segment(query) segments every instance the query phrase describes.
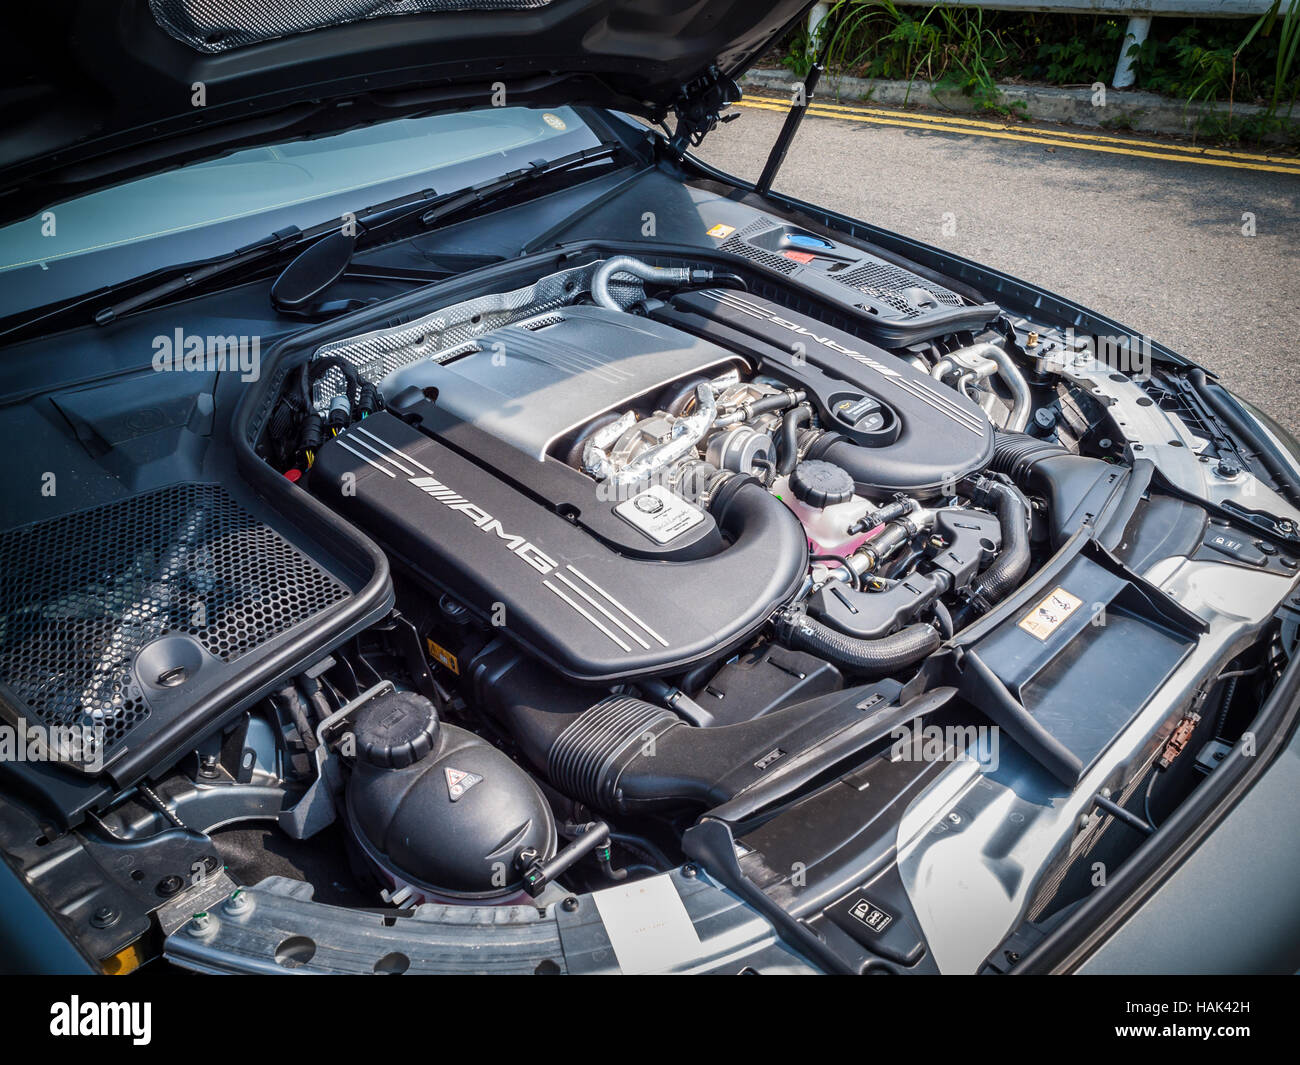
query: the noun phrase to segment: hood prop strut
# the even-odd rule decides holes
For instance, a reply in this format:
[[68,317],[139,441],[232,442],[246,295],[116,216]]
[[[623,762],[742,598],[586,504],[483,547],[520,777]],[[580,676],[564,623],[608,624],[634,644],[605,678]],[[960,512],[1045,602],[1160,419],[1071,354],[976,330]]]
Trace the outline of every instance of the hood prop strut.
[[796,86],[791,105],[782,128],[769,154],[755,188],[760,195],[767,196],[814,96],[815,90],[824,71],[830,37],[828,32],[819,44],[818,53],[808,74],[801,85]]

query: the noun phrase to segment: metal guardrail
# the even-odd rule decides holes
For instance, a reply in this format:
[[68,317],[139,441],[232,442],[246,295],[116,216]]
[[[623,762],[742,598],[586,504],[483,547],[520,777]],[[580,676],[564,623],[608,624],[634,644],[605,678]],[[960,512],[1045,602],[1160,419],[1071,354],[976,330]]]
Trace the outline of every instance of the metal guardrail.
[[[1115,88],[1127,88],[1135,83],[1132,58],[1128,54],[1130,48],[1145,41],[1149,32],[1152,17],[1157,15],[1190,17],[1241,18],[1257,17],[1270,9],[1273,0],[942,0],[943,6],[980,8],[994,10],[1075,14],[1123,14],[1129,17],[1126,34],[1122,42],[1112,83]],[[809,14],[809,32],[814,33],[833,5],[829,3],[817,3]],[[937,0],[894,0],[900,6],[934,6]]]

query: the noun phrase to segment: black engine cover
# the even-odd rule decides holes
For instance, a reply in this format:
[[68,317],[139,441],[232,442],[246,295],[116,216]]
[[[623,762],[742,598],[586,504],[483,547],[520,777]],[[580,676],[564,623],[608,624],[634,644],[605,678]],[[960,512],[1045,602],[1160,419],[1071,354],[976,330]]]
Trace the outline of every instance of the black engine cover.
[[[621,554],[582,525],[555,512],[556,502],[540,499],[464,454],[385,412],[365,419],[322,446],[310,476],[310,489],[372,535],[393,556],[427,584],[450,593],[498,631],[567,677],[587,683],[679,670],[737,644],[797,590],[807,565],[807,539],[790,510],[754,482],[741,487],[718,521],[731,541],[710,556],[672,562]],[[589,508],[614,507],[598,498],[595,482],[590,482]]]

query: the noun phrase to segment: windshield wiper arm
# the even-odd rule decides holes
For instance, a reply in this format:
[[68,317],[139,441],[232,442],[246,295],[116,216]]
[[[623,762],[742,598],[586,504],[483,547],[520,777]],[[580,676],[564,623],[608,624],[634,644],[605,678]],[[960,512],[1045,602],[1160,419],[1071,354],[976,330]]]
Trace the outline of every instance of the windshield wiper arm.
[[124,314],[235,269],[277,253],[303,239],[305,233],[296,226],[289,226],[217,260],[203,261],[178,268],[181,272],[168,280],[145,290],[116,304],[102,308],[94,314],[94,322],[99,325],[106,325]]
[[[469,207],[479,205],[528,182],[614,156],[623,146],[613,143],[605,143],[551,160],[537,160],[527,166],[465,189],[441,195],[428,188],[417,194],[375,204],[352,213],[358,236],[371,234],[416,217],[425,229]],[[217,260],[206,260],[175,268],[179,272],[167,280],[100,310],[93,316],[97,325],[105,325],[129,313],[247,265],[282,254],[286,248],[308,245],[280,276],[290,272],[320,239],[342,231],[338,217],[304,231],[293,225]]]
[[311,303],[347,272],[356,251],[359,239],[418,216],[418,224],[428,229],[469,208],[481,205],[529,182],[613,156],[619,149],[618,145],[602,144],[551,161],[538,160],[483,183],[438,197],[430,204],[383,213],[379,218],[368,217],[364,223],[358,216],[358,225],[350,232],[337,228],[306,247],[286,267],[270,289],[273,306],[284,313],[309,315],[320,312],[324,305]]

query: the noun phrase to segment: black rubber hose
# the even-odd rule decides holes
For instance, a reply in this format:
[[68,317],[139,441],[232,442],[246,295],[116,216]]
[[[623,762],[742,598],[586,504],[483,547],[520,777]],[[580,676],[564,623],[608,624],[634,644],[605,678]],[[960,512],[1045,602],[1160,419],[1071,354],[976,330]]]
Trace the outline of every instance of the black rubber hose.
[[729,271],[714,271],[712,277],[709,281],[697,284],[693,282],[678,288],[677,291],[687,291],[693,289],[718,287],[734,289],[744,292],[749,292],[748,285],[744,279],[737,274]]
[[1059,444],[1017,432],[996,431],[994,439],[994,453],[988,468],[994,471],[1008,475],[1019,484],[1035,463],[1046,457],[1072,454]]
[[747,420],[751,421],[758,415],[774,411],[781,410],[790,405],[791,401],[790,396],[785,392],[778,394],[761,398],[744,406],[747,413]]
[[1031,556],[1028,526],[1029,506],[1023,495],[1014,487],[999,481],[983,480],[977,490],[990,502],[998,519],[1001,532],[1002,548],[997,558],[980,576],[972,590],[972,601],[981,612],[986,611],[1020,585],[1031,564]]
[[886,637],[870,640],[849,636],[801,613],[792,613],[778,620],[778,636],[782,643],[794,650],[803,650],[824,658],[855,674],[871,677],[890,675],[917,663],[938,649],[942,640],[937,630],[927,624],[914,624]]
[[644,836],[633,833],[610,830],[610,839],[647,863],[649,867],[659,872],[674,868],[676,864],[655,844]]
[[955,634],[954,621],[946,605],[941,600],[936,599],[933,604],[933,608],[936,619],[939,623],[942,639],[949,639]]
[[805,402],[796,406],[786,413],[782,421],[779,433],[778,446],[779,458],[777,468],[778,475],[787,475],[792,472],[797,463],[798,451],[798,435],[800,428],[811,420],[811,407]]

